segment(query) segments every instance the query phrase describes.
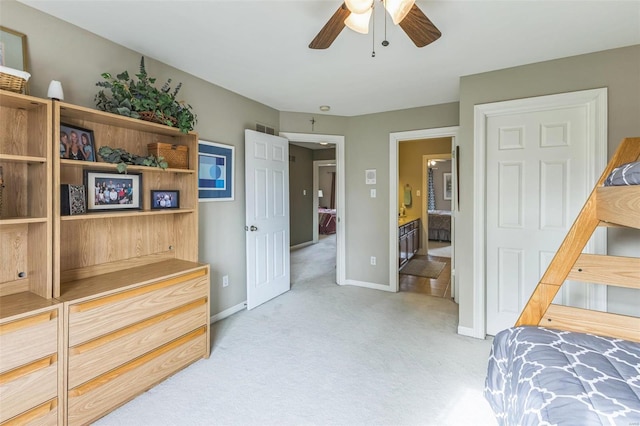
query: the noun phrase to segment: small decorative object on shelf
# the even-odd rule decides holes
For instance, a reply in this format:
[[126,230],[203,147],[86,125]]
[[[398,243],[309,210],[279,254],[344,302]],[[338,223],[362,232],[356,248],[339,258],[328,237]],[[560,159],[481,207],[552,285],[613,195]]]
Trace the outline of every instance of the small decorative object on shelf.
[[151,196],[150,200],[151,204],[151,209],[179,209],[179,190],[151,190]]
[[178,101],[176,97],[182,85],[180,82],[172,92],[170,85],[172,80],[168,79],[160,89],[155,87],[156,78],[149,77],[145,68],[144,57],[142,57],[137,81],[130,77],[127,70],[113,77],[109,72],[101,74],[105,81],[99,82],[95,85],[111,91],[110,97],[101,89],[95,97],[96,104],[99,109],[117,114],[159,123],[178,128],[184,133],[192,131],[197,120],[197,116],[192,111],[192,106],[182,101]]
[[158,158],[163,158],[171,168],[188,169],[189,166],[188,161],[188,147],[183,145],[178,145],[158,142],[156,143],[152,143],[147,145],[149,155],[152,155]]
[[61,215],[77,215],[86,213],[86,194],[84,185],[61,184]]
[[137,165],[153,167],[158,167],[164,169],[168,168],[168,164],[163,157],[158,157],[151,155],[144,157],[129,153],[125,150],[120,148],[112,148],[108,146],[102,146],[98,151],[98,153],[105,162],[110,163],[117,164],[117,170],[121,173],[125,173],[128,165]]
[[122,175],[113,173],[85,170],[85,175],[84,179],[87,190],[87,211],[107,210],[142,209],[142,174],[134,174]]

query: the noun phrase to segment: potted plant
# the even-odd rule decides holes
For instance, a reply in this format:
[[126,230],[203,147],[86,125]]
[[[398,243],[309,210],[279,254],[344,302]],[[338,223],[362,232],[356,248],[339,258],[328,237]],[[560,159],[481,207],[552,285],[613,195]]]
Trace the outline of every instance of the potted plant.
[[[95,95],[96,105],[98,109],[134,118],[138,118],[163,124],[174,127],[178,127],[182,132],[186,133],[193,129],[198,117],[192,110],[192,106],[182,101],[177,101],[177,95],[183,83],[179,83],[172,92],[170,85],[172,80],[168,79],[160,89],[155,87],[156,78],[149,77],[145,68],[144,57],[141,57],[139,73],[135,76],[139,79],[135,81],[126,70],[114,77],[109,73],[100,74],[105,81],[96,82],[96,86],[104,88]],[[110,91],[110,96],[105,92],[105,88]]]

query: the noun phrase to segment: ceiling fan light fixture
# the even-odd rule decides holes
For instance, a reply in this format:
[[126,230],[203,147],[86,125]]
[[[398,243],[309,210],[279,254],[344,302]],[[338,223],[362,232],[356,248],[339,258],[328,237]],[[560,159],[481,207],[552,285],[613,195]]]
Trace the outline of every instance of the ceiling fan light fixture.
[[365,13],[369,9],[371,9],[373,2],[372,0],[345,0],[345,4],[347,8],[351,13],[360,14]]
[[395,25],[398,25],[407,15],[415,3],[415,0],[385,0],[384,4],[385,8],[391,17]]
[[362,34],[368,34],[369,30],[369,25],[370,19],[372,12],[372,8],[370,8],[363,13],[354,13],[352,12],[349,16],[344,22],[345,25],[352,30]]

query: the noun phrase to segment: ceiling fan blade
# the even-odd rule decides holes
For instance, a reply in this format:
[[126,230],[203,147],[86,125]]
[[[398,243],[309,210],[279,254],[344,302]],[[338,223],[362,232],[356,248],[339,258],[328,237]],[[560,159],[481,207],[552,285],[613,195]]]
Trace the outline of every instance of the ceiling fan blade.
[[314,49],[325,49],[329,47],[337,37],[345,26],[344,21],[351,13],[347,8],[344,2],[337,10],[312,41],[309,45],[309,48]]
[[399,24],[401,27],[417,47],[423,47],[431,43],[440,38],[441,33],[420,9],[414,4],[407,15]]

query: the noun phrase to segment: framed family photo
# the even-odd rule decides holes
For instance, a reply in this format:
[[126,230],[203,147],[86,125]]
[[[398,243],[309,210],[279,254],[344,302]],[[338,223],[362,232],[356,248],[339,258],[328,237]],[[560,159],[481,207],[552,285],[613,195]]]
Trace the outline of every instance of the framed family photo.
[[60,124],[59,140],[60,158],[83,161],[96,161],[96,156],[94,134],[92,130],[66,124]]
[[199,169],[198,174],[198,197],[199,201],[227,201],[234,200],[234,184],[233,180],[234,174],[234,146],[227,145],[211,142],[199,141],[198,162]]
[[124,174],[85,170],[84,182],[87,193],[87,211],[124,210],[132,209],[137,210],[142,209],[142,173],[132,173]]
[[179,190],[151,190],[150,193],[151,209],[178,209],[180,205],[179,196]]

